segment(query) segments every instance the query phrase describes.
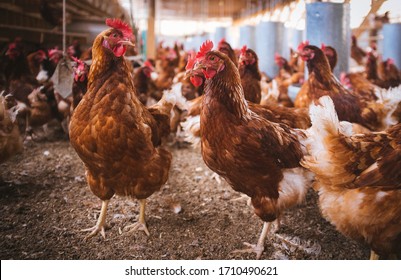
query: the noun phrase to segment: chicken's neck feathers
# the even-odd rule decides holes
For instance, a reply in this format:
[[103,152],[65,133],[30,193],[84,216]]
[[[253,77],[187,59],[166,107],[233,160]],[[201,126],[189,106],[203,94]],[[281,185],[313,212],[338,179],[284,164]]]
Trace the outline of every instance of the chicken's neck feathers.
[[[250,118],[251,112],[246,101],[241,83],[240,77],[238,71],[226,71],[230,68],[226,67],[227,68],[219,73],[213,78],[206,81],[205,88],[205,99],[211,99],[215,100],[224,105],[225,108],[237,117],[242,119],[246,119]],[[203,102],[207,104],[206,100]]]
[[250,65],[241,65],[239,68],[239,70],[241,78],[245,77],[246,76],[250,76],[260,81],[261,79],[261,75],[256,61],[254,64]]

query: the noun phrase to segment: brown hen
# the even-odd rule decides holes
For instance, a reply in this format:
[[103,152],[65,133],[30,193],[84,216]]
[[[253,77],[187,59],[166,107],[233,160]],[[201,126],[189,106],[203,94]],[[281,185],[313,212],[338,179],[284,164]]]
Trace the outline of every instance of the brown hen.
[[162,137],[168,134],[170,110],[173,106],[172,102],[164,98],[153,107],[148,109],[138,100],[129,63],[124,57],[128,45],[131,45],[132,30],[129,26],[118,19],[107,19],[106,24],[111,27],[98,35],[93,44],[92,50],[93,62],[90,68],[88,83],[88,90],[75,110],[70,122],[70,142],[85,165],[88,184],[93,193],[102,200],[102,209],[96,225],[88,230],[92,232],[86,238],[100,233],[105,237],[105,225],[107,206],[114,194],[139,199],[140,203],[139,221],[130,226],[131,230],[142,230],[149,234],[145,221],[145,207],[146,199],[161,187],[167,180],[172,157],[168,151],[160,147]]
[[298,137],[302,138],[301,134],[282,123],[271,122],[249,106],[245,99],[238,70],[228,56],[218,51],[212,51],[213,43],[207,40],[202,46],[196,57],[196,65],[194,60],[188,60],[188,74],[198,80],[202,74],[206,79],[204,95],[200,118],[201,145],[203,159],[209,168],[227,180],[234,190],[244,193],[250,197],[256,214],[265,222],[257,245],[250,245],[250,249],[244,251],[256,253],[259,259],[264,249],[264,242],[268,232],[270,223],[276,220],[284,210],[303,201],[310,182],[311,176],[305,169],[300,168],[300,161],[303,157],[302,146]]
[[260,83],[261,79],[261,75],[259,71],[258,62],[258,55],[252,50],[243,45],[239,59],[239,70],[241,79],[241,83],[244,90],[245,99],[253,103],[259,104],[261,100],[261,87]]
[[313,103],[316,103],[320,97],[327,95],[331,97],[334,103],[340,121],[346,121],[359,124],[371,130],[380,130],[386,127],[386,120],[388,112],[384,106],[375,102],[366,102],[357,95],[347,90],[337,79],[332,72],[327,58],[321,49],[315,46],[309,45],[299,47],[300,56],[307,62],[307,66],[309,73],[308,79],[305,83],[300,92],[306,87],[306,95],[308,100]]
[[335,226],[337,230],[346,236],[369,245],[372,251],[371,258],[377,258],[376,254],[383,258],[401,257],[401,209],[399,205],[401,197],[401,123],[382,132],[352,135],[348,132],[342,130],[332,101],[327,95],[319,99],[321,106],[312,106],[311,110],[312,126],[308,132],[310,142],[307,146],[311,155],[304,157],[303,165],[308,168],[316,174],[316,182],[314,186],[319,195],[319,205],[323,216]]

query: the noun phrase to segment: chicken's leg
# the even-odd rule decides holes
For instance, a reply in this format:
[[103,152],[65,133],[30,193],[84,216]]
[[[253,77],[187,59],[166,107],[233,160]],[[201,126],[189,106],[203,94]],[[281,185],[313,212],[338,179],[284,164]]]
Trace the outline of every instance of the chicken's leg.
[[256,259],[260,259],[261,256],[264,250],[264,243],[267,236],[270,230],[271,223],[265,222],[264,222],[261,234],[256,245],[245,242],[243,244],[250,248],[246,249],[233,251],[233,253],[256,253]]
[[107,209],[109,201],[110,200],[105,200],[103,201],[102,202],[101,211],[99,217],[95,226],[81,231],[91,231],[91,233],[86,236],[85,239],[86,240],[94,236],[98,233],[100,232],[104,239],[105,237],[105,231],[106,223],[105,225]]
[[147,228],[145,218],[146,199],[141,199],[139,200],[140,204],[140,207],[139,220],[133,224],[126,227],[124,228],[129,229],[130,229],[129,232],[132,232],[138,230],[142,230],[149,236],[150,234]]
[[379,260],[379,255],[378,255],[372,250],[371,249],[370,260]]

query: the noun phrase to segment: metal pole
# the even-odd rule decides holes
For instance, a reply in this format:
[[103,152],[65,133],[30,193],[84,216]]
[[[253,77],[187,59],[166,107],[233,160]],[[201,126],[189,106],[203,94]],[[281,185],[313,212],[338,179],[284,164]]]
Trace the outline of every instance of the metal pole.
[[63,43],[63,55],[67,54],[66,53],[66,0],[63,0],[63,37],[62,35],[63,39],[61,40],[63,40],[62,45]]
[[153,59],[156,58],[156,53],[155,32],[155,12],[156,14],[155,7],[155,0],[150,0],[148,4],[148,10],[149,8],[148,16],[148,20],[147,41],[147,47],[146,54],[148,59],[151,58]]

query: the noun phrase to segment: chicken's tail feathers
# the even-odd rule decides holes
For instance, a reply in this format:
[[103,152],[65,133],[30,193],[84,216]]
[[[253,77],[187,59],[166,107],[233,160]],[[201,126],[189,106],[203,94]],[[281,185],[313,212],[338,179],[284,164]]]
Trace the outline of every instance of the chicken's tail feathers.
[[319,100],[319,105],[312,104],[310,107],[309,112],[311,119],[312,125],[311,130],[318,134],[320,133],[323,137],[328,134],[326,133],[337,134],[340,128],[340,125],[333,101],[329,96],[322,96]]
[[381,89],[377,88],[375,91],[375,95],[378,97],[377,103],[384,105],[380,107],[383,112],[384,116],[383,119],[382,128],[383,130],[389,127],[398,123],[398,119],[397,121],[393,116],[393,115],[401,101],[401,84],[400,86],[392,88],[386,89]]
[[342,141],[343,138],[353,134],[353,128],[351,123],[343,122],[340,123],[332,99],[328,96],[324,96],[319,99],[319,105],[310,105],[310,114],[312,125],[306,132],[307,137],[304,143],[307,152],[300,164],[314,173],[318,181],[324,184],[335,185],[342,185],[351,181],[353,174],[348,171],[345,167],[349,162],[350,158],[343,155],[348,155],[350,151]]
[[187,117],[187,119],[183,122],[181,122],[181,125],[185,133],[185,141],[191,143],[194,148],[198,148],[199,147],[201,142],[200,133],[200,117],[198,114],[197,116],[193,116]]
[[186,110],[188,105],[187,106],[187,101],[185,97],[182,94],[181,89],[182,83],[177,83],[173,85],[171,89],[167,90],[164,91],[162,99],[166,102],[174,106],[176,106],[182,110]]

